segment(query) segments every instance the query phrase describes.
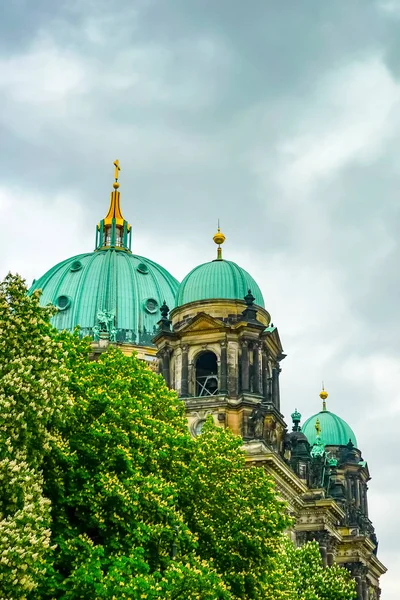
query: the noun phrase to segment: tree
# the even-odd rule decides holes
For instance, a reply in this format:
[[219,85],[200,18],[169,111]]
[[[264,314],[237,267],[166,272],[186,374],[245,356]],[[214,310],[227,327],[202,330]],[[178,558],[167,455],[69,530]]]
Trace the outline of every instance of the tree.
[[[262,469],[246,469],[241,439],[207,421],[202,434],[194,439],[189,435],[182,401],[143,363],[112,348],[96,361],[89,360],[89,342],[69,333],[58,333],[49,323],[52,310],[39,308],[39,295],[28,297],[21,279],[9,276],[0,287],[0,317],[2,378],[0,388],[0,597],[15,599],[116,599],[219,600],[254,599],[351,600],[353,584],[340,568],[324,570],[315,544],[296,549],[283,533],[291,524],[284,505],[276,498],[274,487]],[[6,325],[10,325],[13,335],[7,340]]]
[[[246,469],[241,439],[208,421],[199,437],[193,439],[188,431],[183,405],[174,392],[168,390],[162,377],[151,372],[145,364],[114,349],[103,354],[96,363],[77,357],[77,345],[73,338],[65,338],[72,367],[70,388],[74,398],[74,407],[60,428],[58,440],[45,463],[45,490],[53,505],[54,563],[45,588],[41,590],[41,598],[160,598],[205,599],[264,598],[282,570],[295,570],[304,556],[304,574],[309,563],[315,565],[315,554],[297,552],[289,542],[282,542],[282,533],[291,523],[284,506],[276,497],[273,484],[262,469]],[[346,576],[340,571],[334,574],[342,581],[347,594],[336,598],[352,598]],[[326,598],[321,594],[308,597],[313,600]]]
[[[183,405],[174,392],[168,391],[162,378],[151,372],[145,364],[116,350],[109,350],[97,362],[75,360],[76,345],[73,339],[67,354],[74,365],[69,386],[75,397],[74,408],[59,429],[59,436],[44,464],[45,492],[52,502],[53,534],[57,548],[52,573],[41,592],[43,597],[110,597],[109,585],[115,585],[129,597],[153,597],[154,589],[158,589],[156,597],[196,598],[200,589],[203,598],[210,587],[210,598],[249,597],[251,590],[261,588],[257,580],[262,574],[266,559],[273,551],[267,541],[289,524],[283,506],[276,498],[272,486],[262,470],[244,469],[244,456],[239,449],[241,439],[210,425],[198,439],[192,439],[188,431]],[[191,590],[187,589],[188,577],[191,581]]]
[[282,536],[276,540],[279,549],[271,562],[270,578],[265,590],[264,600],[306,600],[348,600],[357,598],[355,583],[348,571],[335,564],[328,568],[324,568],[317,542],[309,542],[300,547],[296,547],[287,536]]
[[28,298],[23,280],[17,276],[8,275],[0,285],[0,495],[0,588],[2,597],[9,599],[23,598],[34,589],[45,572],[44,565],[49,550],[50,538],[50,517],[49,502],[43,495],[41,474],[39,469],[45,452],[50,448],[49,425],[56,422],[68,403],[68,391],[65,384],[68,376],[62,345],[57,341],[49,321],[52,310],[39,308],[39,293]]

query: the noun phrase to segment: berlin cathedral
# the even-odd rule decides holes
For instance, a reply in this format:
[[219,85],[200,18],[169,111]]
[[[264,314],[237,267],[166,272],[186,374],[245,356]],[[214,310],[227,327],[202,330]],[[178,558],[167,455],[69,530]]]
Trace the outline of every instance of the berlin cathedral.
[[217,425],[231,430],[242,437],[248,464],[264,468],[274,480],[279,495],[286,503],[296,525],[290,533],[298,546],[311,539],[318,542],[324,565],[329,566],[335,562],[349,570],[355,579],[358,600],[378,600],[380,596],[379,578],[387,570],[378,558],[378,540],[368,513],[367,491],[370,474],[352,429],[343,419],[328,409],[326,390],[320,392],[321,410],[301,423],[301,415],[296,408],[291,416],[292,426],[287,425],[280,406],[280,376],[285,356],[277,327],[272,323],[259,286],[247,271],[223,257],[222,248],[225,238],[219,228],[213,239],[217,247],[215,259],[195,267],[180,283],[161,265],[131,252],[131,227],[121,213],[119,185],[119,162],[115,161],[115,175],[108,213],[96,227],[94,251],[77,255],[58,264],[33,283],[30,291],[42,289],[41,305],[54,304],[58,309],[52,323],[60,330],[72,330],[79,325],[82,335],[91,336],[94,355],[103,352],[109,344],[117,345],[126,354],[136,351],[138,357],[163,376],[168,386],[175,390],[185,403],[189,428],[193,435],[199,435],[207,416],[211,415]]

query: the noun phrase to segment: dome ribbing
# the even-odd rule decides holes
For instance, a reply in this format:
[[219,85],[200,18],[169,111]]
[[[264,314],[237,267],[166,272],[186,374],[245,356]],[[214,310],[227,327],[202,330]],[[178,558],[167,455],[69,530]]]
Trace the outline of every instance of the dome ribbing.
[[179,284],[177,280],[158,264],[145,258],[111,248],[78,255],[57,264],[31,286],[30,293],[37,289],[42,289],[41,305],[53,304],[60,309],[52,318],[53,325],[60,330],[72,330],[79,324],[83,334],[96,338],[101,330],[108,330],[111,340],[142,345],[150,345],[156,325],[160,318],[160,308],[164,299],[171,308],[175,305],[175,295]]
[[264,307],[264,300],[260,289],[258,285],[248,272],[243,269],[233,262],[225,260],[216,260],[195,267],[183,280],[179,287],[176,299],[176,307],[191,302],[209,299],[220,299],[243,300],[250,289],[255,298],[255,304]]
[[340,445],[347,445],[349,438],[357,449],[357,441],[354,433],[350,426],[341,418],[328,410],[323,410],[307,419],[302,427],[302,431],[306,436],[311,446],[316,442],[317,434],[315,427],[317,420],[319,421],[321,432],[321,438],[325,445],[331,445],[335,446]]

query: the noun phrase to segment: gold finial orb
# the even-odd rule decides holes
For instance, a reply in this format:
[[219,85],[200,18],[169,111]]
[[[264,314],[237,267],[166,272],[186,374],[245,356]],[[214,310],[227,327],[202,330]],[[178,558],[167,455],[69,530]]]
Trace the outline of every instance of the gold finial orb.
[[217,232],[213,237],[213,241],[218,245],[219,245],[223,244],[226,238],[224,234],[221,232],[219,226]]
[[114,182],[113,184],[113,188],[116,189],[118,189],[120,186],[118,182]]
[[327,399],[328,395],[328,394],[323,388],[319,395],[322,400],[325,401]]

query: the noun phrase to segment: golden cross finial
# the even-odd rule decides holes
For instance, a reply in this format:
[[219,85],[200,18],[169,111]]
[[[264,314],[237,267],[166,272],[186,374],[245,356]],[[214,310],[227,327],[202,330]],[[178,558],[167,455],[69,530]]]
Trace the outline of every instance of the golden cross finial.
[[113,185],[113,186],[116,190],[119,186],[118,181],[120,168],[119,163],[119,159],[115,160],[113,164],[114,164],[115,168],[114,175],[115,181]]
[[114,174],[116,182],[118,180],[120,168],[119,161],[118,159],[116,160],[115,160],[113,164],[114,164],[115,168],[115,174]]
[[319,419],[317,419],[315,424],[315,428],[316,430],[317,436],[320,436],[321,432],[321,428]]

